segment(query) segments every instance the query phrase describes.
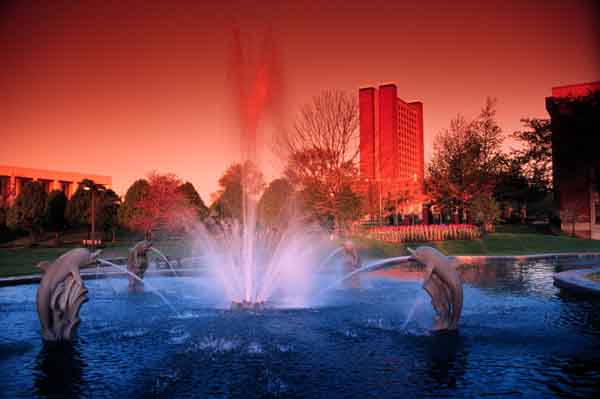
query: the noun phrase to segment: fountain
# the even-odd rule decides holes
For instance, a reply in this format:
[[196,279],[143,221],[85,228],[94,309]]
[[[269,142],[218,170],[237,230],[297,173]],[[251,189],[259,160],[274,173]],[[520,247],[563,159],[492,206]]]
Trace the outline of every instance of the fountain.
[[81,278],[79,270],[84,267],[91,265],[96,259],[101,251],[92,252],[83,248],[78,248],[67,252],[51,263],[47,261],[41,262],[38,266],[43,274],[36,296],[38,317],[41,325],[43,340],[50,341],[71,340],[79,323],[79,311],[82,304],[87,301],[87,291]]
[[[148,258],[147,253],[152,247],[152,242],[148,240],[144,240],[137,243],[129,250],[127,262],[127,270],[131,273],[128,277],[129,281],[129,289],[134,291],[140,289],[143,285],[143,278],[148,266]],[[133,275],[139,277],[134,279]]]
[[269,227],[261,225],[257,215],[258,192],[253,185],[252,167],[257,166],[257,133],[267,115],[282,99],[276,98],[278,87],[278,70],[270,35],[265,37],[261,47],[254,58],[247,49],[243,49],[240,34],[236,31],[234,35],[234,45],[232,53],[231,75],[239,120],[241,151],[241,197],[242,211],[240,217],[207,226],[200,224],[195,230],[197,244],[204,256],[208,268],[221,284],[225,297],[233,309],[261,309],[274,300],[301,305],[305,303],[311,287],[313,270],[305,265],[318,265],[317,249],[321,247],[320,230],[304,223],[299,214],[282,219],[278,227]]

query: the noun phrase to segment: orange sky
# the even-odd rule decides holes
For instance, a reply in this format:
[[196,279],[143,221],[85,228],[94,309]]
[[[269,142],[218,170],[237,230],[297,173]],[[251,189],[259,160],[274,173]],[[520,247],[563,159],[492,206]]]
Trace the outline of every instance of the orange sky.
[[[243,1],[209,5],[196,1],[56,1],[4,1],[0,8],[0,164],[113,175],[114,187],[121,195],[134,180],[153,170],[172,172],[193,183],[207,203],[223,170],[239,156],[239,138],[230,81],[227,75],[233,28],[240,27],[243,45],[258,43],[268,28],[273,32],[281,58],[283,87],[276,92],[281,111],[278,120],[288,127],[299,106],[324,88],[357,91],[358,87],[396,82],[401,99],[424,102],[426,158],[430,156],[433,136],[457,114],[475,115],[487,96],[498,97],[498,120],[506,133],[518,129],[521,116],[545,117],[544,100],[552,86],[600,80],[600,12],[593,1],[468,1],[460,5],[445,1],[396,2],[372,0],[366,2],[328,1],[319,6],[317,1]],[[263,165],[269,177],[274,177],[280,166],[265,139],[261,144]]]

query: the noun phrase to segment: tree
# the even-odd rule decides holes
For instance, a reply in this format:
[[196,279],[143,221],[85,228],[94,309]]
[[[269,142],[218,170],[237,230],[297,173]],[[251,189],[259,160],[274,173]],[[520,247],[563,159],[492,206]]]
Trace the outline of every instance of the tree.
[[342,91],[325,91],[313,98],[312,102],[303,106],[291,132],[283,135],[278,144],[280,152],[285,158],[286,164],[285,174],[294,187],[303,193],[304,200],[318,217],[341,217],[335,199],[355,181],[358,173],[356,162],[358,157],[358,108],[355,98]]
[[349,229],[351,222],[359,219],[362,213],[362,209],[363,203],[361,197],[351,189],[350,185],[344,185],[335,198],[336,202],[338,228],[346,231]]
[[208,214],[208,209],[200,196],[191,182],[186,182],[179,187],[178,191],[182,193],[187,200],[191,207],[196,210],[197,215],[199,219],[204,219]]
[[492,195],[478,195],[470,201],[469,208],[469,212],[474,222],[482,227],[483,232],[493,232],[493,225],[499,221],[500,213],[500,208]]
[[290,204],[293,200],[294,190],[292,186],[288,180],[284,178],[280,178],[272,181],[264,192],[258,204],[259,220],[266,225],[271,226],[276,226],[284,217],[287,213],[291,211]]
[[91,207],[91,193],[82,188],[86,186],[92,186],[95,184],[92,180],[84,179],[79,185],[77,189],[68,202],[65,214],[67,222],[70,226],[76,227],[81,226],[89,226],[91,217],[90,213]]
[[96,224],[100,230],[104,231],[105,234],[110,232],[112,242],[114,242],[116,237],[116,230],[119,224],[119,218],[118,218],[120,203],[119,205],[120,200],[119,196],[111,189],[100,191],[96,198],[96,210],[95,214],[96,220]]
[[159,174],[155,172],[148,175],[147,184],[147,190],[145,190],[135,203],[133,211],[125,221],[128,228],[139,231],[144,232],[149,238],[154,230],[163,230],[169,232],[173,232],[184,231],[191,227],[196,220],[195,215],[195,211],[183,194],[179,189],[181,182],[179,178],[173,174]]
[[141,211],[138,206],[139,202],[148,195],[149,187],[148,181],[144,179],[138,179],[128,188],[123,202],[118,210],[118,217],[119,223],[123,226],[129,226],[131,220],[136,218]]
[[65,214],[68,202],[68,200],[65,194],[62,190],[53,190],[48,194],[45,210],[45,221],[44,223],[47,229],[55,233],[55,238],[56,244],[58,244],[59,234],[66,228],[66,221]]
[[7,224],[10,229],[21,229],[27,231],[30,236],[32,244],[35,243],[37,236],[42,230],[44,220],[47,195],[42,184],[37,181],[32,181],[26,183],[22,188],[13,205],[10,209],[7,216]]
[[538,191],[550,191],[552,188],[552,135],[550,119],[522,118],[521,122],[527,130],[517,131],[512,134],[512,137],[521,143],[523,147],[515,152],[515,158],[523,167],[524,173],[529,181],[529,185]]
[[264,189],[265,185],[263,175],[255,164],[247,160],[244,164],[236,163],[230,166],[219,180],[219,189],[215,195],[216,199],[211,206],[211,212],[222,218],[235,218],[242,221],[243,215],[243,205],[244,195],[246,201],[255,201]]
[[503,135],[495,119],[495,100],[488,98],[485,105],[477,118],[470,122],[460,115],[451,121],[450,128],[439,133],[436,137],[434,143],[434,153],[432,159],[427,168],[427,174],[426,187],[429,194],[435,204],[464,210],[468,208],[469,202],[478,196],[489,196],[493,191],[500,168],[505,159],[502,152]]

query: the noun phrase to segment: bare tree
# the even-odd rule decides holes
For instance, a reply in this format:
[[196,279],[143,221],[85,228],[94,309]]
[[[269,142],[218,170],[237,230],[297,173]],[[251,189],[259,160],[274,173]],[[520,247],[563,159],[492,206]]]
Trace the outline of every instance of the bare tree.
[[290,182],[300,190],[310,194],[309,205],[320,213],[329,213],[335,217],[339,217],[338,206],[340,194],[346,191],[357,176],[357,161],[359,152],[358,141],[358,125],[359,121],[357,101],[354,97],[344,91],[324,91],[302,107],[292,130],[282,135],[278,143],[277,151],[286,161],[285,173]]

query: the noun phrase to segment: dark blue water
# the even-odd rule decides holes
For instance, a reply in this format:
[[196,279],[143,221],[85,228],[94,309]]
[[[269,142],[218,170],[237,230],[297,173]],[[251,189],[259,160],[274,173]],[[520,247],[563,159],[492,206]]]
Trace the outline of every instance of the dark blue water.
[[[0,396],[8,398],[35,397],[139,398],[152,397],[179,398],[199,397],[214,398],[366,398],[513,397],[517,398],[600,397],[600,302],[565,295],[552,285],[551,275],[557,267],[543,262],[520,265],[489,266],[465,270],[465,301],[460,331],[454,334],[428,334],[434,312],[413,273],[388,273],[367,277],[334,291],[308,308],[271,309],[260,313],[236,312],[216,308],[209,280],[194,278],[150,278],[180,312],[175,314],[152,293],[128,294],[125,280],[86,281],[91,300],[83,306],[77,340],[71,345],[42,345],[34,302],[36,286],[0,288]],[[414,318],[404,327],[407,316],[418,298]]]

